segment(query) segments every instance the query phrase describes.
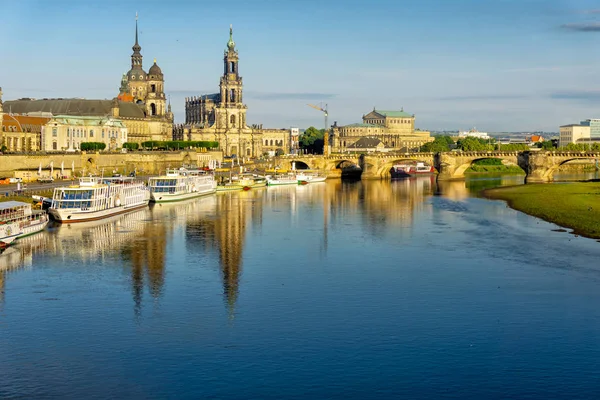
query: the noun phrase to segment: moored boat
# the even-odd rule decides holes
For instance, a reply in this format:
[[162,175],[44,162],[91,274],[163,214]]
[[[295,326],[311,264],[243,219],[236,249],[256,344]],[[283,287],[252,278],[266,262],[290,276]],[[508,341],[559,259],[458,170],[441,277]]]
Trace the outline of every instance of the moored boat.
[[267,180],[265,177],[258,175],[249,173],[245,173],[237,176],[232,177],[227,181],[217,187],[217,191],[249,190],[253,188],[263,187],[267,185]]
[[312,183],[325,182],[327,178],[324,176],[322,176],[315,172],[297,172],[296,176],[297,178],[298,183],[302,184],[303,183]]
[[78,185],[55,188],[51,204],[48,211],[51,217],[60,223],[70,223],[96,220],[127,212],[147,206],[150,198],[150,192],[143,182],[130,178],[119,177],[115,178],[87,177],[81,177]]
[[196,170],[181,168],[179,169],[168,169],[165,175],[156,177],[149,178],[148,185],[150,192],[150,202],[167,202],[184,200],[205,195],[215,193],[217,185],[213,175],[202,170]]
[[390,172],[392,179],[397,178],[402,178],[421,175],[431,175],[435,173],[435,168],[422,162],[418,162],[415,164],[397,164],[392,166]]
[[267,186],[285,185],[289,185],[296,184],[296,186],[299,182],[296,176],[296,174],[289,174],[285,175],[267,175],[266,178]]
[[28,203],[16,201],[8,201],[6,202],[0,202],[0,249],[9,245],[14,241],[20,238],[42,231],[48,223],[49,219],[45,211],[37,211],[32,210],[32,205]]

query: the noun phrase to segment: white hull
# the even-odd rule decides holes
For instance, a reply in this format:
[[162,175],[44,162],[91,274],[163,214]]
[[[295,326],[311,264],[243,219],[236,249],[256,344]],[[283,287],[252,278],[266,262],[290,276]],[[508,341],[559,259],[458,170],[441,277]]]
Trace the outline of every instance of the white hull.
[[192,170],[181,168],[177,170],[167,170],[166,175],[155,177],[151,177],[148,181],[148,187],[150,191],[150,201],[157,203],[181,201],[210,194],[215,193],[217,188],[217,183],[212,175],[206,174],[204,171]]
[[302,182],[311,183],[325,182],[327,178],[323,176],[311,175],[298,174],[297,177],[298,183]]
[[18,222],[13,222],[11,223],[7,223],[0,226],[0,247],[3,247],[9,245],[20,236],[21,232]]
[[3,209],[5,219],[3,219],[0,225],[0,247],[6,247],[16,240],[23,237],[42,231],[48,223],[49,219],[45,212],[37,213],[33,213],[30,204],[19,202],[9,202],[11,205]]
[[295,176],[294,178],[267,178],[267,185],[269,186],[284,185],[296,185],[298,184],[298,180]]
[[211,187],[208,189],[199,191],[179,193],[151,193],[150,201],[157,203],[170,202],[181,201],[198,197],[215,193],[217,187]]
[[102,219],[139,209],[148,205],[149,199],[142,202],[125,206],[118,206],[96,211],[90,211],[78,209],[56,209],[50,208],[48,211],[52,218],[61,223],[71,223],[91,221]]
[[28,225],[23,228],[23,232],[22,234],[17,237],[20,238],[34,234],[39,232],[45,229],[45,228],[49,222],[49,218],[47,217],[42,220],[37,221],[33,221]]

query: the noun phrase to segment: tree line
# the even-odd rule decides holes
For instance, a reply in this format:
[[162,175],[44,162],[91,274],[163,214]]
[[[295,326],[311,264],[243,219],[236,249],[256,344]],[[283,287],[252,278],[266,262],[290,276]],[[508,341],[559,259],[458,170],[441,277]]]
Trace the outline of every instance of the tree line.
[[[191,148],[200,148],[213,149],[219,147],[219,143],[215,141],[147,141],[140,144],[135,142],[125,142],[122,147],[129,150],[138,150],[140,147],[147,150],[173,150]],[[80,150],[85,151],[101,151],[106,149],[106,144],[102,142],[82,142],[80,145]]]

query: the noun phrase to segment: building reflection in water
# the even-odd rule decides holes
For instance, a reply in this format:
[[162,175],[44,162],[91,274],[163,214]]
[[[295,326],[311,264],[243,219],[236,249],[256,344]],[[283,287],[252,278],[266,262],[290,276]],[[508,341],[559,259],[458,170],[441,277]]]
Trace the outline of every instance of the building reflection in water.
[[203,243],[209,249],[216,249],[219,259],[220,269],[222,277],[224,299],[230,318],[235,315],[235,306],[239,292],[239,284],[242,271],[243,255],[247,227],[252,226],[254,233],[259,234],[262,226],[263,197],[267,189],[261,188],[248,191],[218,193],[214,198],[216,202],[213,218],[200,220],[193,223],[189,223],[186,229],[186,242],[193,241],[195,246]]
[[366,233],[374,237],[383,235],[384,230],[410,227],[414,222],[414,215],[430,205],[425,199],[435,192],[435,177],[420,178],[395,181],[349,182],[334,180],[324,183],[295,186],[255,189],[245,192],[222,193],[184,202],[152,205],[148,208],[101,221],[59,226],[20,241],[19,245],[6,251],[0,258],[0,287],[3,294],[5,280],[10,271],[33,263],[37,253],[44,253],[70,260],[78,259],[88,263],[99,261],[104,264],[112,260],[129,268],[132,294],[136,316],[141,314],[145,287],[153,299],[158,300],[163,292],[166,278],[165,269],[169,249],[173,243],[185,253],[199,251],[218,255],[224,298],[229,315],[234,316],[242,272],[244,247],[248,228],[256,235],[262,235],[263,208],[282,211],[279,215],[293,219],[305,218],[308,214],[322,216],[322,230],[317,238],[321,255],[326,255],[333,230],[342,229],[348,221],[360,221]]

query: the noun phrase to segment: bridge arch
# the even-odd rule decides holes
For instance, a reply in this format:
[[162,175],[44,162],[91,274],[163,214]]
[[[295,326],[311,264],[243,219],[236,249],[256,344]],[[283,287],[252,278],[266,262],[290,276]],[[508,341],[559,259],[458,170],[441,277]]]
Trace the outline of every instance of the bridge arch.
[[497,156],[488,155],[477,158],[474,158],[462,164],[455,169],[455,175],[464,177],[464,174],[468,168],[478,161],[485,160],[500,160],[519,167],[523,172],[523,173],[527,174],[527,166],[521,165],[518,159],[516,160],[508,159],[501,156]]
[[574,155],[570,157],[567,157],[559,162],[556,163],[552,166],[542,173],[542,179],[549,182],[553,180],[553,175],[560,167],[573,161],[581,160],[598,161],[600,158],[598,155],[582,155],[580,156]]
[[417,157],[413,158],[401,157],[396,158],[391,158],[380,164],[375,173],[378,176],[382,178],[391,178],[391,170],[394,165],[403,164],[415,164],[421,162],[427,165],[434,165],[431,160],[425,159],[420,159]]
[[291,160],[289,163],[289,168],[287,168],[291,170],[294,169],[298,170],[298,169],[302,170],[307,169],[312,169],[310,165],[307,163],[303,161],[299,160]]

